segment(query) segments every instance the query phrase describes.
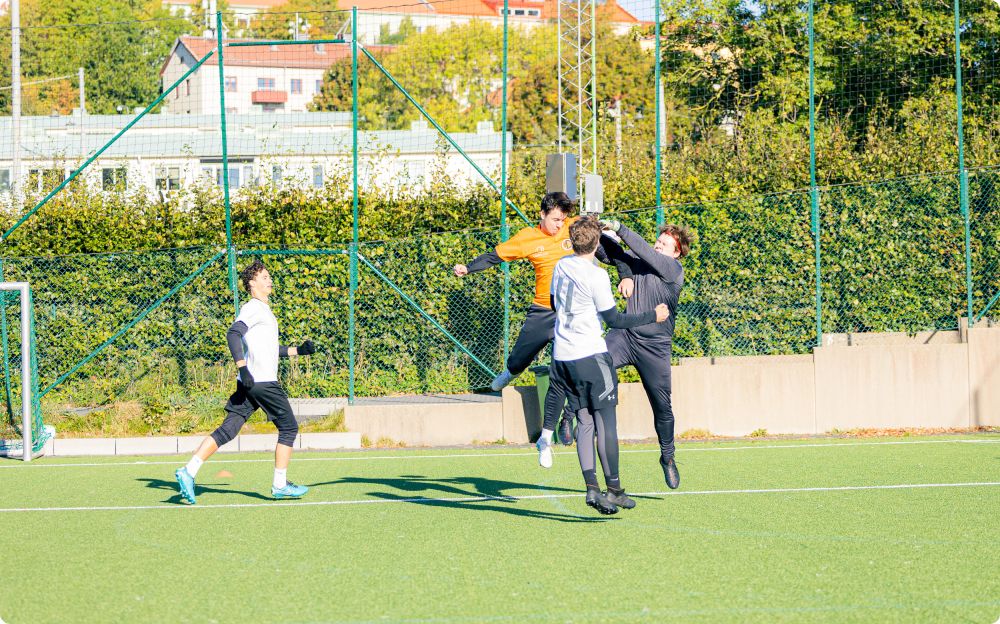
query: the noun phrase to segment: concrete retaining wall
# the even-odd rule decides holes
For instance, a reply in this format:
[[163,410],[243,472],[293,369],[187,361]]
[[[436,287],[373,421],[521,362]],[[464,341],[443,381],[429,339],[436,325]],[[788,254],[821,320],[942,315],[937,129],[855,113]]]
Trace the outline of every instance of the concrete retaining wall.
[[[908,343],[900,334],[883,343],[873,337],[836,340],[808,355],[685,359],[672,369],[676,432],[698,429],[719,435],[743,436],[761,428],[772,434],[814,434],[859,428],[965,428],[1000,424],[1000,328],[989,327],[914,336]],[[514,444],[535,440],[542,426],[534,387],[505,388],[501,403],[441,405],[348,406],[344,413],[349,430],[362,432],[374,441],[382,436],[409,445],[449,445],[503,439]],[[641,384],[622,384],[619,393],[619,434],[622,439],[654,438],[651,410]]]

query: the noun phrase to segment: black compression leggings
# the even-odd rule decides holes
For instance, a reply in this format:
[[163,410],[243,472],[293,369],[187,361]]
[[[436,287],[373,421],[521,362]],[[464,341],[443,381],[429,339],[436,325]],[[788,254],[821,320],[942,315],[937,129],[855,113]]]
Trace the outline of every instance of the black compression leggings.
[[596,410],[592,415],[588,409],[580,409],[577,413],[578,422],[577,437],[577,453],[585,481],[589,485],[597,485],[595,450],[595,436],[597,452],[600,459],[606,483],[610,487],[618,487],[619,473],[619,450],[616,417],[616,407],[612,405]]

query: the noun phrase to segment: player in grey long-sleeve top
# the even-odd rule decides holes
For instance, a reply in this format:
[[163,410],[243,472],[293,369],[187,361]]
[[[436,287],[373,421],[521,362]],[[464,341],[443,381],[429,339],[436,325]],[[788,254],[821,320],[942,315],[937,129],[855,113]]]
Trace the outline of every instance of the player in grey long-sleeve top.
[[652,247],[640,236],[616,220],[602,220],[603,228],[615,232],[629,249],[625,250],[608,236],[603,236],[601,242],[608,256],[619,265],[619,273],[626,276],[619,288],[627,298],[626,313],[638,314],[652,310],[659,304],[666,304],[671,312],[665,323],[652,323],[628,329],[613,329],[605,336],[615,369],[632,364],[637,369],[654,413],[654,423],[661,450],[660,464],[668,487],[678,488],[680,479],[674,458],[674,418],[671,401],[671,361],[672,341],[679,297],[683,284],[683,267],[678,260],[689,254],[690,236],[686,228],[670,225],[661,226],[656,240]]

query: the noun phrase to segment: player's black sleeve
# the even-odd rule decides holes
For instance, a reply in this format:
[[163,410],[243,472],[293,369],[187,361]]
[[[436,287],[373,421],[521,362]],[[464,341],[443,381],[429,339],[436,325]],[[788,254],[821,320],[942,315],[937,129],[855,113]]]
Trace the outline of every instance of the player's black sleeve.
[[599,253],[603,252],[609,262],[602,260],[602,262],[614,264],[618,272],[619,277],[619,281],[626,278],[632,278],[634,275],[633,263],[637,262],[638,258],[633,254],[631,254],[622,248],[617,241],[606,235],[602,234],[598,248]]
[[643,313],[635,314],[622,314],[615,308],[610,308],[599,312],[600,315],[605,324],[613,328],[626,329],[656,322],[656,313],[654,309]]
[[245,359],[245,356],[242,339],[244,335],[248,332],[248,326],[242,321],[236,321],[231,326],[227,332],[226,337],[229,349],[234,362]]
[[466,265],[469,273],[473,273],[485,270],[502,262],[502,260],[495,250],[490,252],[485,253],[475,258]]
[[643,238],[623,225],[617,232],[624,242],[637,257],[648,265],[660,277],[668,282],[677,282],[681,277],[683,272],[680,264],[677,259],[655,252]]

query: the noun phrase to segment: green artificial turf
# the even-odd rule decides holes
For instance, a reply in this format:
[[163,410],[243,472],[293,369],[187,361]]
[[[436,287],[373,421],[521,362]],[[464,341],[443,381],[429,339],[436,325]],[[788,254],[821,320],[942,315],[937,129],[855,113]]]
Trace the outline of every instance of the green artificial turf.
[[[637,497],[637,508],[604,518],[585,506],[573,449],[560,449],[553,470],[541,469],[531,448],[301,453],[293,457],[289,478],[313,488],[302,502],[268,500],[272,465],[268,455],[218,455],[201,469],[197,507],[179,505],[173,472],[186,458],[43,458],[31,463],[0,461],[0,546],[4,559],[0,595],[0,619],[10,624],[52,622],[821,622],[997,622],[1000,611],[1000,436],[890,439],[682,443],[678,449],[682,488],[669,493],[652,447],[622,447],[622,481]],[[980,485],[862,489],[823,488],[974,483]]]

